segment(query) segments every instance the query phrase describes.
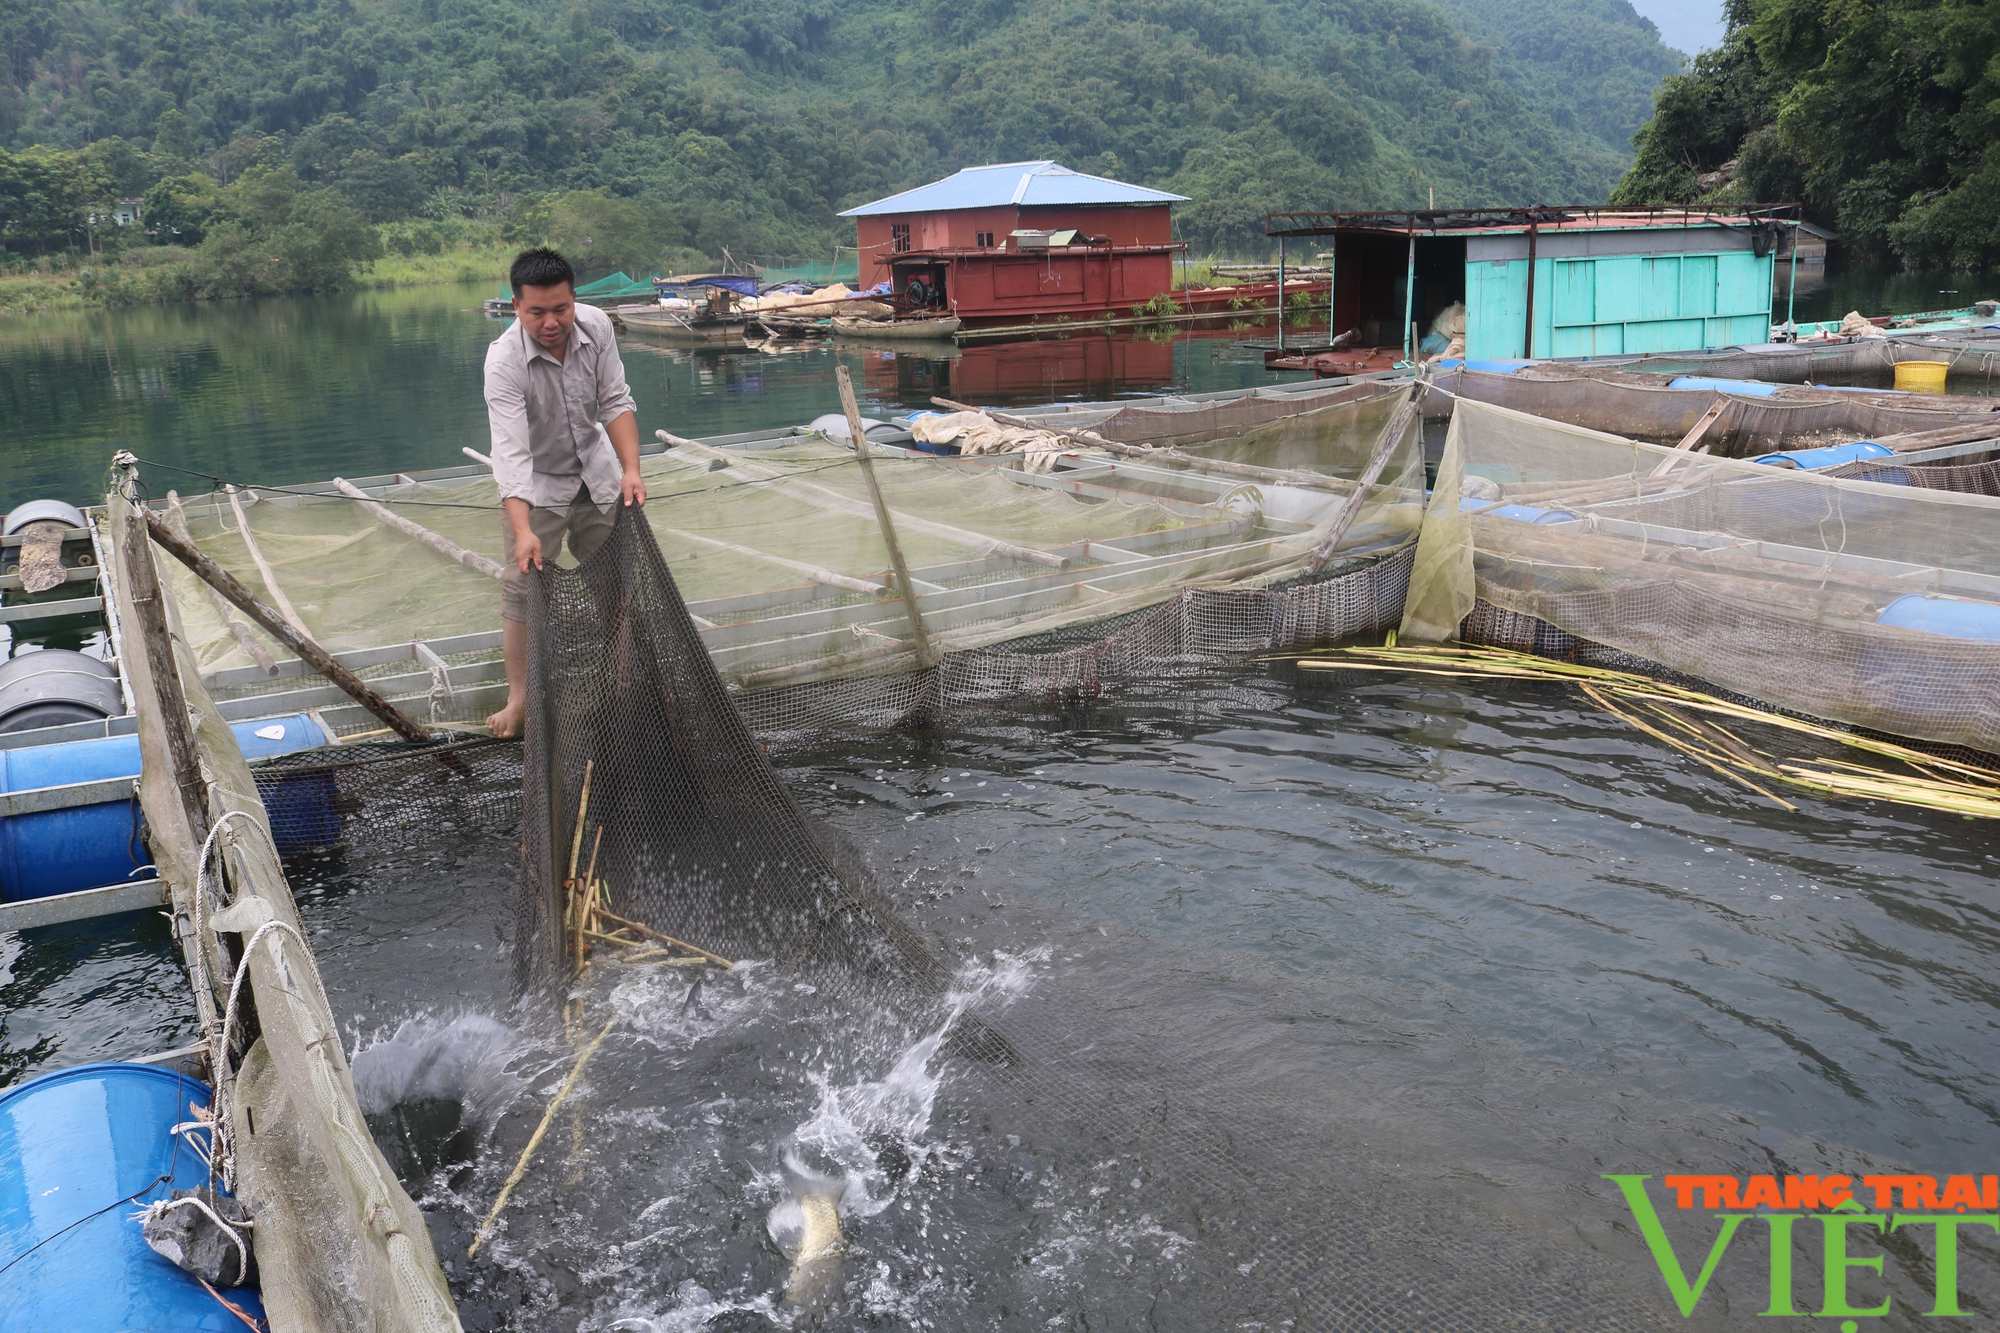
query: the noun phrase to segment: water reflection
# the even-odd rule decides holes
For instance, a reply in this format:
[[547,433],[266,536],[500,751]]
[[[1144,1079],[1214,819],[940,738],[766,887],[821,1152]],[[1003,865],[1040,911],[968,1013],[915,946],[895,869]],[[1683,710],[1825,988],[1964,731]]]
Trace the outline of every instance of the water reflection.
[[[128,448],[152,465],[144,471],[154,490],[205,491],[211,475],[272,486],[462,464],[461,447],[488,447],[480,376],[486,348],[506,324],[481,316],[482,284],[387,292],[33,315],[0,323],[0,415],[8,447],[0,474],[0,510],[43,495],[84,503],[101,496],[106,465],[115,449]],[[645,433],[661,428],[692,437],[799,424],[838,407],[832,371],[838,361],[857,371],[871,413],[927,408],[933,395],[997,404],[1238,388],[1298,377],[1265,371],[1260,351],[1234,340],[1269,333],[1088,337],[997,347],[876,348],[816,343],[691,350],[632,335],[620,339]]]

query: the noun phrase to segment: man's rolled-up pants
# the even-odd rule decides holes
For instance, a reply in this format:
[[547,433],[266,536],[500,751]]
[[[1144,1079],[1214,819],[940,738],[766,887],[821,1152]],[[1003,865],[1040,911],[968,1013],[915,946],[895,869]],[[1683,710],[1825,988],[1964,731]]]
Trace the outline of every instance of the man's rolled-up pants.
[[[591,501],[587,487],[580,487],[575,498],[567,507],[532,507],[529,516],[529,528],[541,541],[543,562],[554,562],[566,536],[571,557],[581,563],[595,553],[614,530],[618,504],[599,506]],[[513,522],[503,507],[502,520],[505,554],[502,581],[502,618],[525,623],[527,616],[529,574],[522,573],[516,557]]]

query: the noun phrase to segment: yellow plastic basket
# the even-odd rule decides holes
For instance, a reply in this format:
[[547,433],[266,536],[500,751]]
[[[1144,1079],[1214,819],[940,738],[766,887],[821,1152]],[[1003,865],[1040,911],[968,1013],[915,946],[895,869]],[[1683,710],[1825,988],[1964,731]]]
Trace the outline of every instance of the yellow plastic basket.
[[1949,362],[1926,360],[1899,361],[1895,366],[1894,385],[1896,390],[1926,393],[1945,393],[1946,378]]

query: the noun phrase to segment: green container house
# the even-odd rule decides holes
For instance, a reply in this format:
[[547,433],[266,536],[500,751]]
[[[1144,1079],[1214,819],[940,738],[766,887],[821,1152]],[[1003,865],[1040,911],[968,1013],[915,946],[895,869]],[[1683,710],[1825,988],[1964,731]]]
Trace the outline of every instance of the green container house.
[[1767,343],[1770,337],[1775,257],[1792,222],[1767,209],[1727,215],[1681,211],[1538,207],[1533,209],[1272,214],[1267,233],[1298,246],[1290,252],[1303,263],[1315,252],[1333,267],[1332,329],[1359,331],[1361,346],[1394,347],[1405,343],[1405,312],[1413,326],[1407,345],[1416,347],[1436,315],[1458,300],[1466,307],[1465,356],[1468,360],[1624,355]]

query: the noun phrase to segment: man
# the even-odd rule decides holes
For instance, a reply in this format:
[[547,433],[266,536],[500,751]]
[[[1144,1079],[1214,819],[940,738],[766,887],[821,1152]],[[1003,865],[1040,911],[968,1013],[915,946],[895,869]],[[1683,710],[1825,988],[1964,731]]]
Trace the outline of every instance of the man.
[[507,705],[487,719],[494,736],[519,736],[525,716],[528,576],[557,554],[566,536],[572,556],[580,562],[594,553],[614,529],[617,504],[643,505],[647,494],[639,472],[639,439],[635,410],[609,317],[598,308],[576,304],[572,266],[555,250],[540,248],[521,252],[509,270],[516,321],[491,344],[485,363],[485,392],[491,431],[493,468],[503,506],[502,628],[508,691]]

